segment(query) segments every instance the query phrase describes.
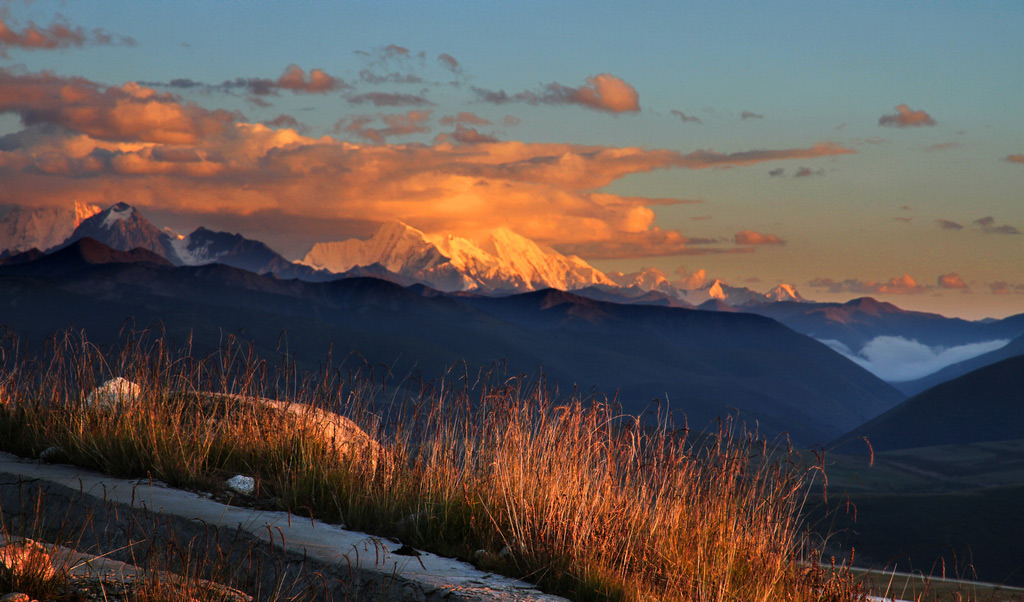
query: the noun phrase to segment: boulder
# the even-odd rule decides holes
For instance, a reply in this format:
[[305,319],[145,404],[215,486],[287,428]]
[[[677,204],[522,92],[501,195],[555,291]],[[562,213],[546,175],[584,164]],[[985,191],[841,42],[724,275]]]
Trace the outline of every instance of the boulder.
[[45,580],[51,579],[55,576],[56,572],[51,562],[51,556],[46,547],[35,541],[27,538],[20,541],[8,544],[0,547],[0,563],[10,572],[20,574],[31,574],[35,577]]
[[296,418],[299,425],[307,430],[310,434],[329,445],[343,459],[364,459],[371,464],[371,471],[375,471],[384,454],[382,446],[350,419],[339,414],[306,404],[276,400],[265,398],[236,395],[228,395],[227,397],[271,409]]
[[119,405],[135,401],[140,393],[140,385],[118,376],[105,382],[90,393],[86,399],[86,406],[91,407],[97,407],[101,409],[110,409]]

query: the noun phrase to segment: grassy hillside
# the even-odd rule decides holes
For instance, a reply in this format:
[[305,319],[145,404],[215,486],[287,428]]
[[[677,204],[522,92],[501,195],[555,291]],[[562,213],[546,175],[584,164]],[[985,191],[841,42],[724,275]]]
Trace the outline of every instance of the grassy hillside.
[[[102,352],[85,341],[65,337],[39,364],[7,365],[0,379],[0,446],[33,457],[54,446],[67,461],[124,476],[150,475],[173,485],[218,491],[227,477],[240,473],[255,477],[261,502],[374,533],[401,537],[404,542],[537,582],[549,591],[584,600],[855,600],[862,593],[849,572],[840,567],[822,568],[817,551],[803,537],[798,516],[819,467],[806,465],[727,422],[714,432],[695,434],[663,417],[657,429],[621,414],[616,406],[572,396],[558,399],[544,386],[499,374],[453,373],[447,381],[422,386],[417,394],[404,398],[362,376],[325,369],[309,378],[296,378],[288,364],[278,369],[254,358],[245,347],[229,347],[204,359],[170,349],[164,340],[133,340],[118,353]],[[258,396],[284,398],[347,414],[369,432],[382,446],[355,446],[322,436],[319,424],[251,401]],[[141,385],[140,394],[115,398],[111,409],[88,399],[93,386],[116,374]]]

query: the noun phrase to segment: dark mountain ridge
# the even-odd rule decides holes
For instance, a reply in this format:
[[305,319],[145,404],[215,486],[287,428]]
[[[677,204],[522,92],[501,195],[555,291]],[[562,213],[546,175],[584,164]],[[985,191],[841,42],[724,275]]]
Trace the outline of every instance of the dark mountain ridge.
[[[56,254],[15,266],[0,266],[0,321],[37,343],[58,327],[82,328],[97,345],[112,344],[128,319],[138,328],[158,323],[171,339],[182,341],[191,334],[195,353],[214,351],[228,333],[252,341],[261,357],[276,358],[286,340],[288,351],[304,368],[315,368],[331,351],[336,358],[354,353],[372,364],[386,364],[397,374],[419,374],[430,380],[461,361],[472,371],[502,360],[513,374],[544,375],[567,391],[572,385],[618,397],[627,412],[640,414],[657,398],[686,413],[691,427],[701,428],[720,415],[737,412],[769,437],[787,431],[797,442],[812,444],[830,440],[898,403],[903,398],[897,391],[822,344],[794,332],[771,319],[748,314],[726,314],[665,307],[614,304],[550,289],[500,298],[444,294],[421,287],[409,289],[377,279],[355,278],[316,283],[272,278],[220,264],[176,267],[145,251],[117,252],[92,241],[81,241]],[[74,263],[79,255],[92,259]]]

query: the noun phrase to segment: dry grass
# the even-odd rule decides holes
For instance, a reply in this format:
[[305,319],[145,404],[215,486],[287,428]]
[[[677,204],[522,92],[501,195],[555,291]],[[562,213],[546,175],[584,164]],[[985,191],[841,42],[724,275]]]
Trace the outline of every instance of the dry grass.
[[[186,348],[171,351],[163,340],[134,339],[117,353],[102,352],[83,341],[64,336],[37,365],[8,365],[3,375],[4,401],[0,410],[0,446],[34,456],[55,445],[74,463],[124,476],[149,475],[177,486],[217,490],[226,477],[240,473],[257,477],[259,497],[295,512],[312,515],[376,534],[396,536],[417,547],[470,560],[484,567],[531,580],[547,590],[579,600],[862,600],[862,590],[846,569],[819,568],[817,552],[807,546],[797,517],[818,467],[801,465],[794,456],[726,421],[717,432],[695,435],[675,427],[667,417],[644,420],[619,414],[615,404],[570,397],[560,400],[541,384],[530,386],[522,378],[452,376],[432,386],[386,388],[355,373],[325,368],[311,378],[296,378],[290,367],[276,368],[254,358],[243,346],[232,346],[199,361]],[[299,401],[348,415],[384,445],[384,454],[375,466],[362,454],[341,455],[295,418],[272,412],[253,416],[253,406],[203,394],[207,391]],[[94,386],[113,375],[141,384],[143,394],[115,412],[86,407],[85,399]]]

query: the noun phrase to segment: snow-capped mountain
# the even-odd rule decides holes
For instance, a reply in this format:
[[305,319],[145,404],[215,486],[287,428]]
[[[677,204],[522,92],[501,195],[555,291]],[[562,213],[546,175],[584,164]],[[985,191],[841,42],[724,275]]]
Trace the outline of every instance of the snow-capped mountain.
[[219,263],[261,274],[271,274],[280,278],[298,278],[306,280],[328,280],[335,275],[320,273],[307,266],[299,265],[289,261],[262,242],[246,238],[237,233],[217,232],[201,227],[188,235],[169,237],[169,244],[174,253],[174,257],[168,257],[174,264],[192,266]]
[[797,292],[794,286],[787,284],[780,284],[764,295],[762,302],[788,302],[809,303],[809,301]]
[[449,234],[429,235],[400,222],[382,224],[369,240],[350,239],[342,241],[316,244],[300,263],[316,268],[341,273],[357,268],[378,264],[391,272],[423,283],[443,291],[527,291],[548,288],[571,290],[598,284],[615,286],[611,279],[576,256],[565,256],[504,228],[495,229],[487,239],[479,243]]
[[13,255],[34,248],[43,251],[56,246],[64,242],[82,222],[101,211],[101,207],[76,201],[73,206],[61,207],[39,207],[35,208],[15,207],[9,210],[0,220],[0,254]]
[[726,284],[719,279],[715,279],[701,287],[692,290],[682,291],[683,299],[691,304],[699,306],[712,299],[720,301],[730,306],[735,306],[766,301],[766,296],[744,287],[733,287]]
[[174,259],[175,255],[171,245],[171,237],[157,228],[147,220],[132,206],[122,202],[114,205],[84,220],[60,246],[63,247],[82,238],[92,238],[114,249],[128,251],[137,248],[143,248],[153,252],[175,263]]

